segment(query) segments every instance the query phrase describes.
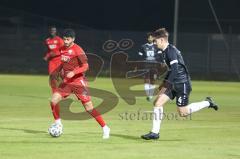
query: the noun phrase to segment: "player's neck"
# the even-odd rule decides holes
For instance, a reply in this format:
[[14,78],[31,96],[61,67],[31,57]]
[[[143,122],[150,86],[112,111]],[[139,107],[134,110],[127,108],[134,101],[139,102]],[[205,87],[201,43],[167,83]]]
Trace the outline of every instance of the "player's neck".
[[55,38],[57,35],[53,35],[55,36],[50,36],[51,39]]
[[66,47],[67,48],[71,48],[74,44],[73,42],[72,44]]

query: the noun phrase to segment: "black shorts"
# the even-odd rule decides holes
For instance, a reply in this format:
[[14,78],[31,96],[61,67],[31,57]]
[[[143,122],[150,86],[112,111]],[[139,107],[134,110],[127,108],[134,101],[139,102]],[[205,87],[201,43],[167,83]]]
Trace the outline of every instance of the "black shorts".
[[148,72],[144,74],[144,79],[156,80],[157,78],[157,70],[155,69],[151,69],[149,70],[148,71]]
[[153,63],[149,62],[144,64],[144,68],[146,69],[147,73],[144,74],[144,79],[156,80],[157,78],[158,73],[157,66],[158,66],[157,63],[151,62]]
[[176,105],[180,107],[188,105],[189,101],[189,97],[191,90],[192,92],[191,82],[189,81],[182,83],[177,83],[173,85],[173,88],[169,89],[168,87],[167,89],[164,94],[166,94],[172,101],[176,96]]

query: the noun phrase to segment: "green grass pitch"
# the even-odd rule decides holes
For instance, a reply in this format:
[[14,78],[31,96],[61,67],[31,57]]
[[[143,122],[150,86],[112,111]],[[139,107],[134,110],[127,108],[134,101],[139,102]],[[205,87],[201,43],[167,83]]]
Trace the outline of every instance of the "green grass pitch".
[[[205,98],[205,96],[213,96],[216,102],[221,106],[217,113],[211,109],[205,109],[192,115],[190,119],[181,118],[168,120],[163,120],[161,127],[161,136],[160,140],[154,141],[145,141],[139,138],[140,135],[148,132],[151,128],[152,123],[150,119],[143,118],[130,120],[125,118],[124,113],[133,114],[139,111],[152,111],[152,104],[146,101],[144,97],[138,97],[136,105],[130,106],[121,99],[116,107],[111,111],[103,115],[108,124],[111,128],[111,138],[108,140],[102,140],[102,131],[94,119],[86,120],[63,120],[64,128],[64,134],[58,138],[53,138],[48,135],[47,130],[53,119],[49,107],[50,90],[48,86],[48,76],[5,75],[0,75],[0,159],[58,159],[62,158],[81,159],[96,158],[113,159],[143,159],[152,158],[203,159],[240,159],[240,83],[235,82],[210,82],[194,81],[190,102],[199,101]],[[110,91],[116,94],[110,79],[106,78],[99,78],[94,82],[88,83],[92,87]],[[176,113],[175,101],[165,105],[164,111],[169,114]],[[81,104],[74,101],[71,107],[73,111],[83,111]],[[101,100],[93,97],[93,102],[97,105]],[[136,86],[136,89],[141,89],[143,86]]]

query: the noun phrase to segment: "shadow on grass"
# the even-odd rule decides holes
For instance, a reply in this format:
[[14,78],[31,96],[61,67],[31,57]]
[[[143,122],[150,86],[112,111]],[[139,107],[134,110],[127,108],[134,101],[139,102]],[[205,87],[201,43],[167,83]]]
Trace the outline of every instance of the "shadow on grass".
[[35,134],[44,134],[42,133],[46,134],[47,132],[48,131],[44,131],[34,130],[26,129],[12,128],[0,127],[0,129],[5,130],[18,131],[22,131],[26,133]]
[[[174,142],[185,141],[182,139],[161,139],[161,138],[158,140],[144,140],[140,138],[142,137],[138,136],[136,136],[121,134],[117,134],[113,133],[109,136],[115,137],[117,137],[127,140],[131,140],[140,142],[147,141],[147,142],[151,141],[168,142]],[[21,131],[25,133],[36,134],[47,134],[47,132],[45,131],[34,130],[26,129],[12,128],[0,127],[0,130],[6,130],[17,131]],[[67,142],[63,142],[66,143],[87,143],[89,142],[77,141],[78,142],[74,141],[71,141]],[[99,133],[87,132],[89,134],[97,134]],[[62,141],[58,142],[55,143],[61,143]],[[42,142],[45,143],[49,143],[47,142]],[[9,142],[12,143],[12,142],[13,141]],[[95,142],[98,143],[100,142]],[[111,137],[110,138],[111,141]],[[21,143],[20,141],[19,143]],[[31,143],[30,141],[29,143]]]
[[123,139],[131,140],[138,141],[157,141],[161,142],[164,141],[169,142],[174,141],[172,142],[185,141],[182,139],[161,139],[161,138],[158,140],[145,140],[140,138],[142,137],[138,136],[134,136],[121,134],[111,134],[111,136],[115,137],[119,137]]
[[130,140],[135,140],[136,141],[140,139],[141,138],[137,136],[133,136],[121,134],[110,134],[111,136],[116,137],[117,137]]

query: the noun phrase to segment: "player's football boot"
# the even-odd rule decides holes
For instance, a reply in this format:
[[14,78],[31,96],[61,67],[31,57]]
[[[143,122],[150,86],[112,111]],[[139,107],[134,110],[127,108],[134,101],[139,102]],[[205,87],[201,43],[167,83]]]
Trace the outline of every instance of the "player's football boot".
[[151,101],[153,97],[149,96],[145,99],[149,102],[151,102]]
[[108,126],[104,126],[103,129],[103,139],[107,139],[110,138],[110,128]]
[[210,104],[211,105],[207,108],[213,108],[216,112],[218,110],[218,106],[213,100],[211,97],[206,97],[205,101],[208,101]]
[[149,140],[154,140],[159,139],[159,134],[158,134],[151,132],[147,134],[141,136],[142,139]]

